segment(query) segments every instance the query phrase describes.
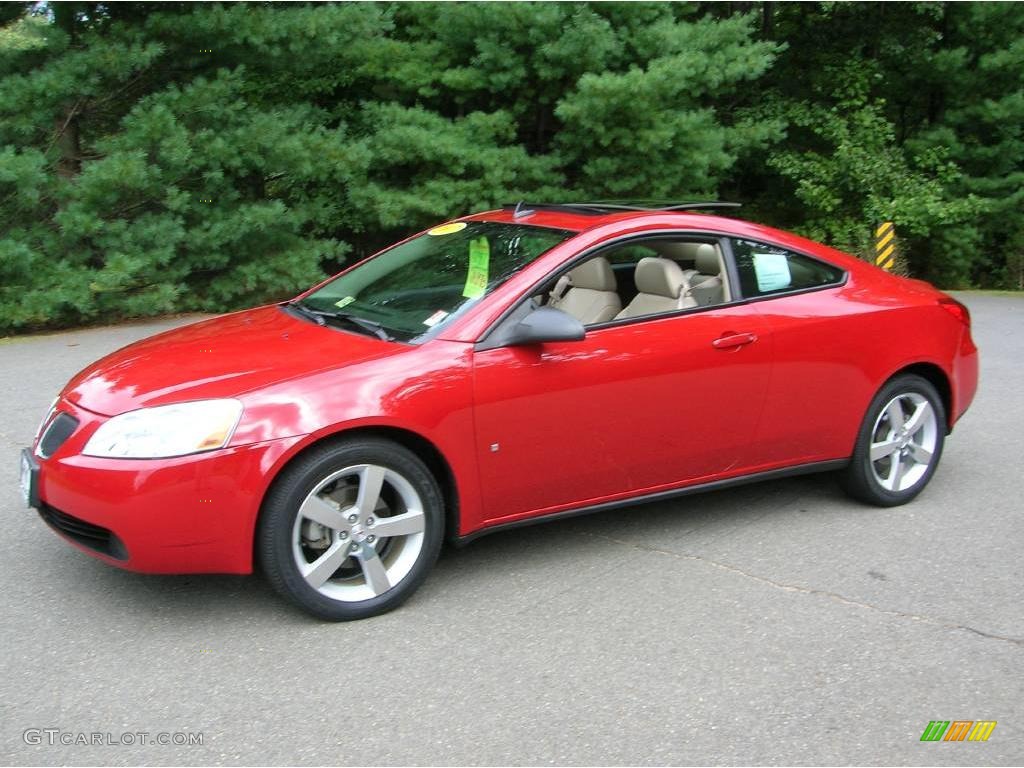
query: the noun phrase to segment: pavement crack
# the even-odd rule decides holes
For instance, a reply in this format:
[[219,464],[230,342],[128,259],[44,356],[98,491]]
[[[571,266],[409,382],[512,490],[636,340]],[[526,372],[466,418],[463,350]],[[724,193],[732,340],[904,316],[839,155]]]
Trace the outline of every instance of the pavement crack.
[[743,577],[781,591],[823,597],[844,605],[868,610],[881,614],[926,624],[946,629],[966,631],[985,638],[997,640],[1019,647],[1024,647],[1024,639],[992,633],[963,624],[947,621],[930,616],[885,608],[831,591],[777,581],[746,571],[738,567],[695,554],[680,552],[650,545],[629,541],[602,534],[581,532],[581,535],[605,540],[620,545],[640,550],[701,563],[726,572]]

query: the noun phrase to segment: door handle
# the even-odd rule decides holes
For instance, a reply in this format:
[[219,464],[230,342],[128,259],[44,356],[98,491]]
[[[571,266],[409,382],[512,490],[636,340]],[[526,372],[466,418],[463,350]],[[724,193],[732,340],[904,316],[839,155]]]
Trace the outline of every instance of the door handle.
[[736,333],[728,332],[712,342],[712,346],[717,349],[734,349],[757,341],[757,336],[752,333]]

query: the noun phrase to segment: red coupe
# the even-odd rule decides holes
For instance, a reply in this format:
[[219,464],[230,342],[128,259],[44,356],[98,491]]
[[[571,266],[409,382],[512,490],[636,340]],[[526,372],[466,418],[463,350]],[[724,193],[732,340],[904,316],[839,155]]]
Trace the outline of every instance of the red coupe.
[[62,391],[21,460],[22,492],[47,523],[80,549],[122,568],[153,573],[250,573],[258,562],[276,590],[313,615],[334,620],[368,617],[399,605],[425,579],[446,536],[459,543],[506,527],[786,475],[836,469],[845,488],[858,499],[884,506],[906,503],[925,487],[940,461],[944,439],[975,396],[979,365],[966,307],[925,283],[888,274],[851,256],[786,232],[706,212],[729,204],[636,205],[595,203],[511,206],[442,224],[380,252],[290,301],[222,316],[151,337],[115,352],[78,374]]

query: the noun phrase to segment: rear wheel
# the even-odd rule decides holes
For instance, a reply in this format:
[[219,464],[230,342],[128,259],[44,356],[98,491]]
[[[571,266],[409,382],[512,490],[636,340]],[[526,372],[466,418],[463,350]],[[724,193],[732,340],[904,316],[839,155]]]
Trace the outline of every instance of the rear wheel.
[[922,377],[908,374],[891,379],[878,393],[869,407],[860,431],[854,454],[842,477],[843,486],[849,494],[860,500],[880,506],[893,506],[909,502],[927,485],[939,462],[944,443],[946,417],[942,401],[932,384]]
[[368,617],[393,609],[409,597],[422,582],[436,560],[443,536],[443,501],[435,480],[421,460],[402,446],[375,437],[334,443],[311,451],[285,470],[266,500],[262,514],[258,542],[262,568],[273,587],[292,602],[315,616],[329,620],[348,620]]

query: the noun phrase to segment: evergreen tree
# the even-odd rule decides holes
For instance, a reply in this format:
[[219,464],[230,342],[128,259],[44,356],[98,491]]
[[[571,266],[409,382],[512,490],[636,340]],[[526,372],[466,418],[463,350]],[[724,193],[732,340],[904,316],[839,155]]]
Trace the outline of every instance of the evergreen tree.
[[1020,286],[1024,280],[1024,6],[1010,3],[582,3],[232,4],[63,2],[5,4],[0,10],[0,333],[184,310],[218,311],[286,297],[328,272],[440,219],[520,199],[716,196],[741,200],[747,217],[799,230],[868,257],[873,223],[894,219],[909,271],[944,285]]

